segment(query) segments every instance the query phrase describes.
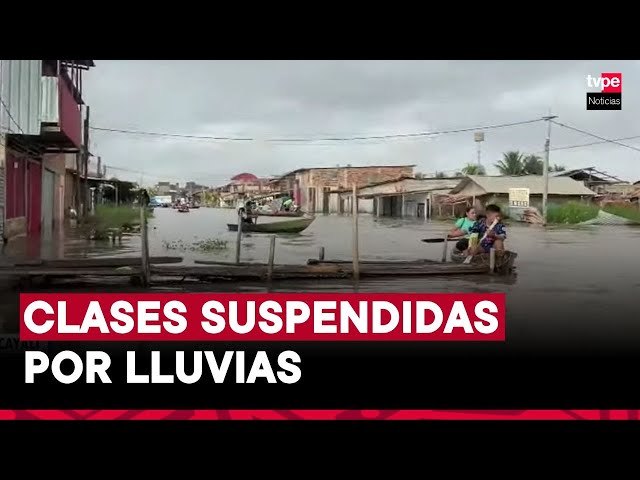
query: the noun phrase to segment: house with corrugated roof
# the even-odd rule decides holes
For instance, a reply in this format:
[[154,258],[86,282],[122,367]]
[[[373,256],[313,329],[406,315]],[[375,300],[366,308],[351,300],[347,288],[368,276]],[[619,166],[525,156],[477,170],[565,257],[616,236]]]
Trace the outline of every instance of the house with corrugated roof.
[[[509,190],[513,188],[528,188],[530,193],[530,207],[542,208],[542,200],[544,189],[544,177],[537,175],[515,176],[477,176],[473,175],[466,177],[455,187],[449,192],[450,196],[456,199],[468,199],[472,205],[480,205],[485,206],[492,203],[500,205],[507,205],[509,200]],[[564,176],[548,177],[548,203],[565,203],[571,201],[590,201],[597,195],[594,191],[586,187],[583,182]]]
[[[424,178],[405,177],[397,179],[368,185],[358,190],[358,199],[363,200],[372,200],[372,213],[377,216],[422,218],[426,219],[442,215],[442,210],[438,208],[438,198],[446,194],[459,183],[462,177],[438,178]],[[348,203],[351,193],[347,191],[342,194]]]
[[[291,195],[297,205],[307,212],[328,214],[337,213],[341,214],[351,212],[350,195],[344,195],[344,191],[351,192],[354,185],[359,189],[369,185],[396,180],[413,176],[414,165],[377,165],[357,166],[348,165],[344,166],[301,168],[293,171],[272,180],[273,190]],[[373,213],[374,205],[372,199],[363,199],[358,204],[358,210],[362,213]]]

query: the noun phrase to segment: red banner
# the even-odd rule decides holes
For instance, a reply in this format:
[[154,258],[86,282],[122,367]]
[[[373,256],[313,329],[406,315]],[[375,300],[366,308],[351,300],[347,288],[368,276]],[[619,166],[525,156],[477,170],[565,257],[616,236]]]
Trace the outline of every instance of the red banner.
[[334,341],[505,341],[505,295],[500,293],[482,294],[288,294],[20,294],[21,323],[20,338],[24,341]]

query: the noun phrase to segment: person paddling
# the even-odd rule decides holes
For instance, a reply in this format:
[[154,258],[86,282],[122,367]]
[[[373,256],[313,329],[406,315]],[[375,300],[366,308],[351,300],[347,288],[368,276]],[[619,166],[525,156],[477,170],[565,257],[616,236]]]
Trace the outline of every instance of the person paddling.
[[467,207],[465,211],[465,216],[460,218],[456,221],[455,226],[449,234],[450,238],[464,237],[459,240],[456,244],[456,249],[459,251],[464,251],[468,249],[469,245],[469,238],[470,232],[476,223],[477,217],[477,213],[474,207]]
[[506,227],[502,222],[502,216],[500,207],[496,205],[492,204],[486,207],[486,217],[481,220],[477,221],[470,231],[471,234],[477,236],[481,242],[469,249],[467,253],[473,255],[480,253],[488,253],[492,248],[496,250],[497,254],[502,254],[504,251],[504,243],[507,237]]

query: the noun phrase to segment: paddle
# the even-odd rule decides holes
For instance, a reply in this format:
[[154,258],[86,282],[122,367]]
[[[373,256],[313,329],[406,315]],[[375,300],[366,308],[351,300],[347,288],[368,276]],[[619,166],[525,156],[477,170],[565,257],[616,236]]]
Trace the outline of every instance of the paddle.
[[[440,238],[427,238],[421,239],[422,242],[429,243],[443,243],[445,240],[446,239],[442,237]],[[457,237],[451,238],[453,237],[448,237],[446,240],[451,241],[456,241],[461,239],[465,237]]]
[[[481,244],[483,240],[485,240],[487,236],[497,224],[499,219],[495,219],[491,225],[489,227],[481,239],[478,244],[479,245]],[[463,262],[463,264],[470,264],[472,260],[474,255],[472,254],[468,256],[467,256]]]

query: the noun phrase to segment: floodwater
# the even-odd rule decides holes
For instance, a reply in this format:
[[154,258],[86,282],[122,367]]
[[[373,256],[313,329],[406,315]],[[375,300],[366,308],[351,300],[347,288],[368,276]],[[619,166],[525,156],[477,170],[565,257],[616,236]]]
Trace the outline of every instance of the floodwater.
[[[482,276],[414,278],[362,280],[357,287],[350,281],[283,282],[270,287],[246,284],[202,285],[202,290],[287,291],[353,291],[355,287],[362,292],[507,292],[507,311],[537,320],[508,325],[508,335],[519,333],[530,339],[538,338],[548,343],[567,335],[575,337],[577,343],[610,337],[640,345],[640,319],[637,306],[640,299],[640,228],[623,226],[576,228],[546,228],[513,223],[508,229],[508,248],[518,252],[516,275],[508,278]],[[235,261],[236,233],[228,232],[225,224],[237,222],[235,210],[201,208],[184,214],[172,209],[156,209],[149,225],[150,254],[183,256],[187,265],[199,260]],[[359,219],[359,248],[361,260],[441,258],[443,245],[422,243],[421,238],[440,237],[451,227],[449,223],[429,222],[419,219],[392,219],[361,215]],[[352,249],[353,221],[351,216],[317,216],[313,224],[301,234],[277,235],[275,263],[299,264],[318,257],[319,246],[325,247],[325,259],[351,260]],[[99,256],[134,255],[140,252],[140,238],[133,237],[116,246],[103,243],[89,245],[83,240],[73,240],[72,235],[62,233],[42,247],[42,255],[49,258]],[[242,240],[241,261],[267,262],[269,235],[244,233]],[[169,248],[170,244],[178,242],[187,247],[197,242],[213,239],[228,241],[226,249],[208,252]],[[14,256],[29,255],[29,245],[17,243],[7,247],[4,254]],[[259,222],[283,221],[277,218],[260,217]],[[637,312],[631,316],[619,315],[622,311]]]

